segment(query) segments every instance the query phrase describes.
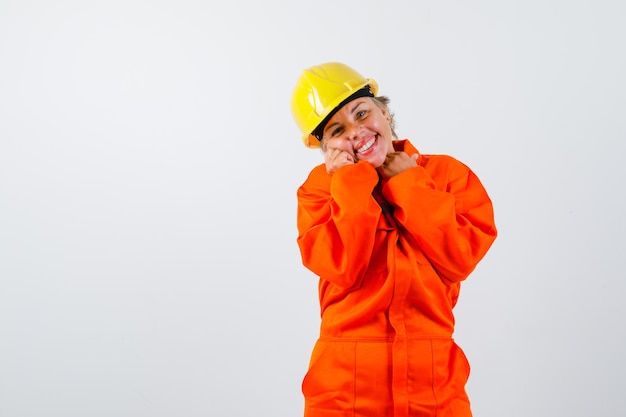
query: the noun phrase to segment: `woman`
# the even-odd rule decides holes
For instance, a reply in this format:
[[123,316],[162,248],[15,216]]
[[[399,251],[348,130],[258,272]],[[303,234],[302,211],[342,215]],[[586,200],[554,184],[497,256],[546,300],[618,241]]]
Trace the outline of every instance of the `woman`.
[[459,294],[460,284],[474,269],[494,241],[496,232],[491,201],[476,175],[466,166],[450,156],[420,154],[410,141],[397,139],[387,97],[376,97],[378,85],[345,64],[332,62],[309,68],[302,73],[292,95],[292,112],[307,147],[323,149],[324,163],[314,168],[298,190],[298,243],[304,265],[318,276],[321,313],[320,336],[314,348],[308,371],[302,384],[306,417],[355,416],[399,417],[404,416],[472,416],[465,386],[469,374],[469,365],[462,351],[453,341],[454,319],[452,311]]

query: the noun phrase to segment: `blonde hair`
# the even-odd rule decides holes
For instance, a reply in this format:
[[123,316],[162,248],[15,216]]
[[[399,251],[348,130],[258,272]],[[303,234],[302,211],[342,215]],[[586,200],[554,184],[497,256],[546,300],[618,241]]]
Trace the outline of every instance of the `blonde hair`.
[[395,114],[391,111],[389,107],[390,99],[388,96],[378,96],[371,99],[381,108],[388,112],[390,117],[390,126],[393,138],[398,140],[398,137],[395,131],[396,123],[395,118]]

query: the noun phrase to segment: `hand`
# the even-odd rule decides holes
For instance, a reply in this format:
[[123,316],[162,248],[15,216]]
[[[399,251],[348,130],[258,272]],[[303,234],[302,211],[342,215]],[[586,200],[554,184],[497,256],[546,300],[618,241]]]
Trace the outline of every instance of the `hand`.
[[410,156],[404,152],[390,152],[383,163],[378,169],[379,172],[386,180],[402,172],[407,169],[417,166],[417,159],[419,155],[416,153]]
[[330,174],[334,173],[340,168],[344,166],[354,164],[356,160],[350,145],[347,141],[331,139],[322,141],[322,147],[324,154],[325,163],[327,171]]

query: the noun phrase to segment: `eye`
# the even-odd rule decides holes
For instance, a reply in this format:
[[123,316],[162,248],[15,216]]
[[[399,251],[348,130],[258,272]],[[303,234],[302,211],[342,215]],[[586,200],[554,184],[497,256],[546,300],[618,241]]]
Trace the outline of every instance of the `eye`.
[[331,131],[331,137],[335,137],[341,134],[342,130],[343,130],[342,127],[337,127],[337,128]]
[[362,119],[367,114],[367,110],[359,110],[356,114],[356,118],[358,119]]

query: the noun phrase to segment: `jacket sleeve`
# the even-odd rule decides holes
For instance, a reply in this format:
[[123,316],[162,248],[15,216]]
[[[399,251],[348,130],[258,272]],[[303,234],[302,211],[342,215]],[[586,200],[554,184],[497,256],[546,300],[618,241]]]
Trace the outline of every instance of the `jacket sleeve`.
[[372,196],[372,192],[378,181],[378,173],[368,162],[360,162],[356,164],[343,167],[330,176],[322,164],[313,170],[305,182],[297,191],[298,203],[297,221],[299,234],[297,239],[304,266],[320,277],[344,289],[351,289],[359,286],[369,263],[374,244],[375,234],[381,212],[380,207]]
[[408,241],[418,246],[444,281],[457,282],[464,280],[473,270],[489,249],[497,235],[492,204],[489,196],[476,175],[466,166],[452,157],[440,155],[424,165],[409,169],[391,178],[383,187],[383,195],[394,207],[394,217],[403,228]]

